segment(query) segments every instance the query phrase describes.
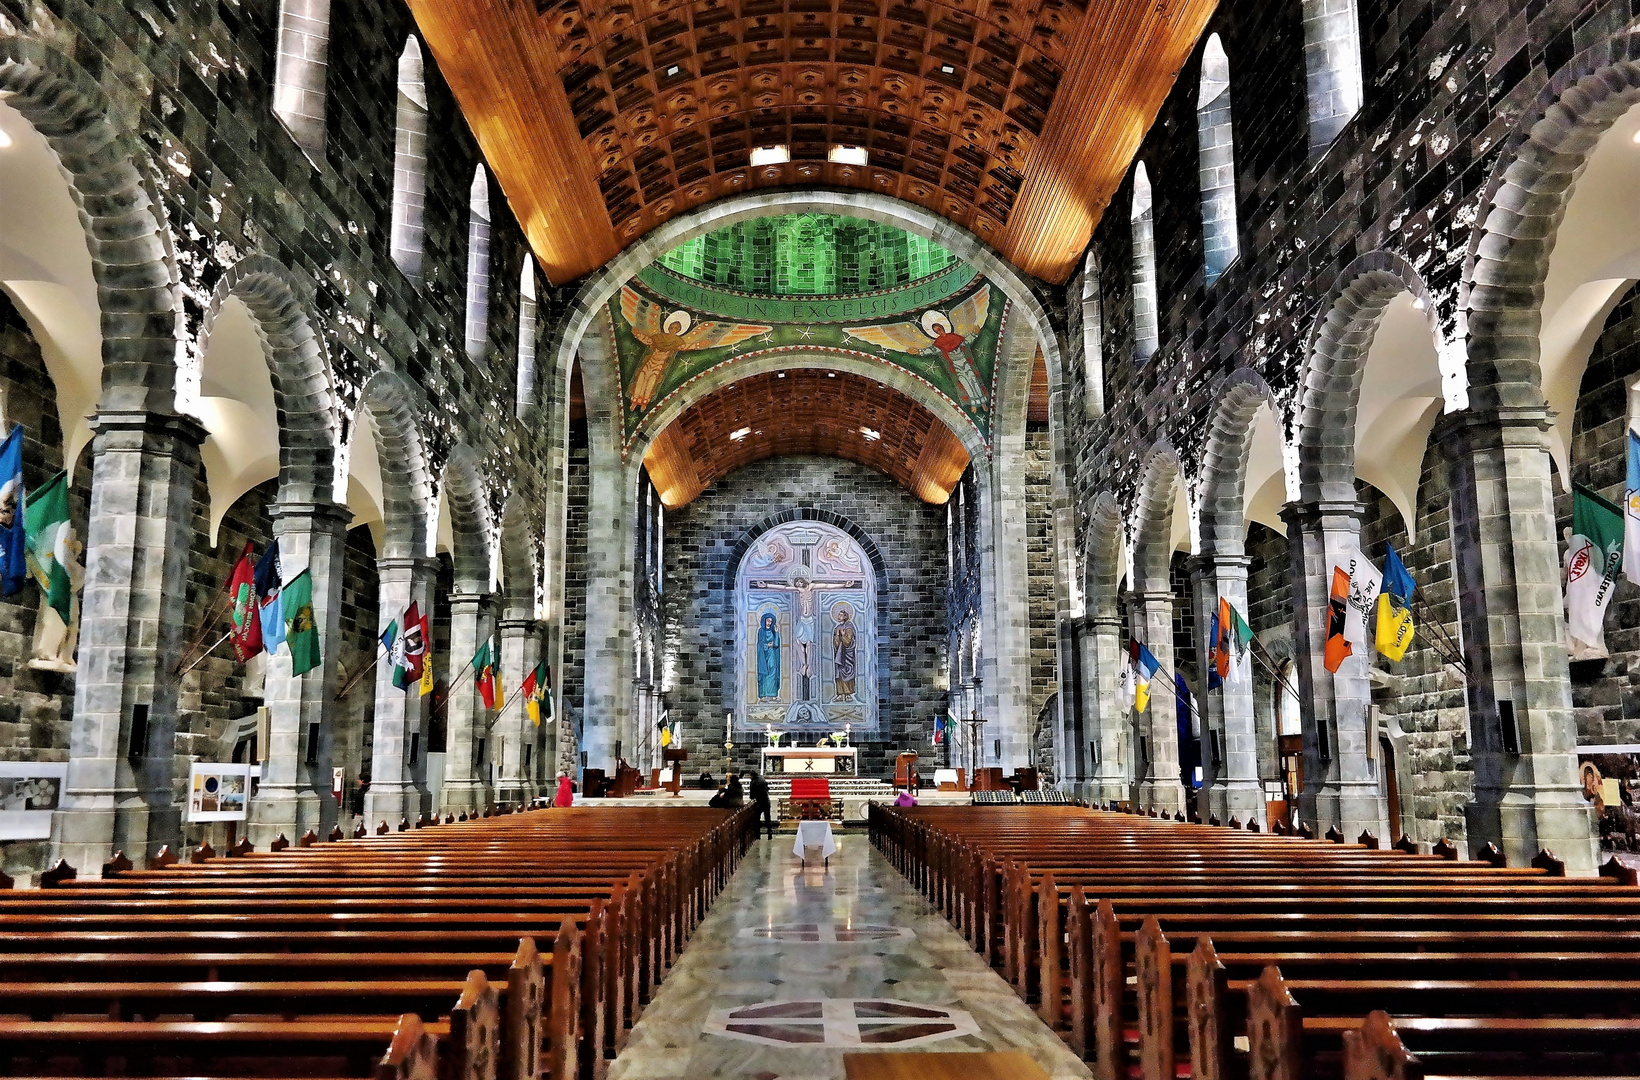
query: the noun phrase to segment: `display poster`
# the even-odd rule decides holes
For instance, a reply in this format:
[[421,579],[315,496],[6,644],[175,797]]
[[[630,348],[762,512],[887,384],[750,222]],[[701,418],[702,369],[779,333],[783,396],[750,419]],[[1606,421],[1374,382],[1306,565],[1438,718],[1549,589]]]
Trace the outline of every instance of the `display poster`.
[[69,765],[65,762],[0,762],[0,840],[50,839],[52,813],[59,807]]
[[191,764],[188,807],[189,822],[237,821],[246,819],[252,777],[258,775],[259,767],[246,763],[225,763],[195,762]]
[[1640,744],[1586,745],[1578,747],[1580,779],[1584,797],[1594,808],[1597,817],[1602,861],[1616,854],[1626,859],[1640,853]]

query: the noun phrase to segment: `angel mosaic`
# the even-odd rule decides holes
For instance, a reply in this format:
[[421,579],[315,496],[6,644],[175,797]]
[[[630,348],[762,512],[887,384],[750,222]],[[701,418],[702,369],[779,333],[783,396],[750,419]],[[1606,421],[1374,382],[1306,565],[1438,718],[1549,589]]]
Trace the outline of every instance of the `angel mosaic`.
[[913,355],[941,357],[955,382],[966,406],[975,414],[988,413],[988,399],[976,370],[969,345],[983,328],[989,311],[990,286],[986,284],[948,313],[935,309],[927,310],[916,320],[874,326],[843,327],[844,334],[883,348]]
[[679,354],[735,345],[770,331],[772,326],[705,320],[698,321],[691,312],[681,309],[669,311],[630,288],[622,288],[621,310],[634,338],[645,348],[631,381],[628,394],[633,410],[639,414],[649,407],[674,358]]

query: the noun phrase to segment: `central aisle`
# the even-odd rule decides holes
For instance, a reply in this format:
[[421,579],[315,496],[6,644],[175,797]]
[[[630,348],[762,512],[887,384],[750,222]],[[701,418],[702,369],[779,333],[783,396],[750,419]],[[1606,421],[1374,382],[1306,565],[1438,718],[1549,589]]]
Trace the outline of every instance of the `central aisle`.
[[1055,1080],[1090,1077],[1089,1072],[945,921],[876,852],[862,832],[840,837],[828,871],[813,861],[806,872],[792,853],[793,836],[758,841],[631,1033],[629,1043],[613,1064],[609,1080],[736,1078],[759,1080],[842,1080],[842,1054],[863,1049],[952,1051],[1025,1050]]

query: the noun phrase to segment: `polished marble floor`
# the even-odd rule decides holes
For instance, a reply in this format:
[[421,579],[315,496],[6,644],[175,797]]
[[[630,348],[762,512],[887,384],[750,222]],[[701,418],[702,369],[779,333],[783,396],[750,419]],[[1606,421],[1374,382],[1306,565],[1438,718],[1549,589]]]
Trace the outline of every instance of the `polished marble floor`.
[[791,839],[758,842],[629,1036],[629,1043],[612,1065],[610,1080],[665,1078],[752,1080],[842,1080],[842,1054],[872,1050],[1022,1050],[1056,1080],[1090,1077],[1090,1073],[967,944],[871,847],[863,832],[842,834],[828,871],[812,861],[805,870],[792,855]]

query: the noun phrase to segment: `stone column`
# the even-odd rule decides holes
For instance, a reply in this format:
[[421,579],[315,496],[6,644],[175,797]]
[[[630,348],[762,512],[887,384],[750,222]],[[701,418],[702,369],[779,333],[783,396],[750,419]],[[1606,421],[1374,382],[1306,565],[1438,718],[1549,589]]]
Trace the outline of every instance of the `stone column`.
[[1057,621],[1056,648],[1058,679],[1058,706],[1055,731],[1056,786],[1067,792],[1077,792],[1088,776],[1088,749],[1085,736],[1084,709],[1081,678],[1080,620],[1063,615]]
[[1096,744],[1097,751],[1091,764],[1089,799],[1102,803],[1126,800],[1131,796],[1134,757],[1127,741],[1130,728],[1128,703],[1121,698],[1121,667],[1128,662],[1121,648],[1120,633],[1122,622],[1119,617],[1094,616],[1088,620],[1088,627],[1081,637],[1083,656],[1082,671],[1087,690],[1085,715],[1089,718],[1088,736],[1090,754]]
[[[300,676],[293,676],[288,649],[266,659],[265,700],[269,715],[269,746],[261,748],[262,777],[249,814],[248,838],[261,850],[281,834],[293,842],[310,828],[323,836],[338,820],[338,809],[331,795],[335,705],[347,527],[352,515],[346,507],[332,503],[281,501],[270,507],[274,539],[278,543],[282,576],[288,580],[306,568],[312,578],[315,615],[320,632],[321,665]],[[321,734],[316,765],[306,764],[307,732],[316,724]]]
[[489,636],[487,611],[492,600],[492,594],[455,592],[450,595],[450,651],[447,660],[446,751],[444,784],[436,805],[441,811],[458,813],[482,807],[489,802],[490,793],[478,771],[476,756],[477,742],[486,725],[481,721],[482,707],[470,664],[481,642]]
[[1283,509],[1291,552],[1295,625],[1295,654],[1303,716],[1304,775],[1297,813],[1320,834],[1337,826],[1350,842],[1367,829],[1388,843],[1386,814],[1369,755],[1370,658],[1357,652],[1344,660],[1337,673],[1328,673],[1323,664],[1333,568],[1347,565],[1357,552],[1361,507],[1357,502],[1317,502],[1304,504],[1288,503]]
[[[611,452],[600,453],[594,441],[590,471],[584,669],[585,703],[580,747],[587,767],[603,769],[612,779],[618,753],[629,753],[631,748],[633,665],[633,540],[635,480]],[[703,746],[715,741],[724,719],[721,715],[695,718],[690,743]]]
[[[1262,829],[1265,824],[1264,798],[1258,772],[1257,741],[1251,657],[1246,655],[1233,661],[1230,674],[1219,691],[1203,694],[1206,721],[1203,739],[1205,814],[1217,815],[1222,820],[1256,821]],[[1221,597],[1246,618],[1248,570],[1252,560],[1242,555],[1207,555],[1193,559],[1192,576],[1196,591],[1204,688],[1211,645],[1209,634]],[[1224,754],[1216,761],[1215,736]]]
[[193,502],[204,430],[190,418],[170,414],[101,412],[94,421],[92,484],[67,783],[52,825],[52,857],[65,859],[81,873],[95,874],[116,849],[141,862],[181,836],[181,815],[173,791],[174,747],[179,679],[174,671],[186,633],[186,581],[193,528]]
[[1576,722],[1571,703],[1560,561],[1546,439],[1548,411],[1540,407],[1443,416],[1434,433],[1451,465],[1453,541],[1458,578],[1476,799],[1466,812],[1471,850],[1490,841],[1503,850],[1511,866],[1525,866],[1541,847],[1565,861],[1568,874],[1593,874],[1599,854],[1593,811],[1582,797],[1578,775]]
[[[1027,554],[1024,527],[1024,433],[1014,437],[998,437],[991,462],[978,489],[980,494],[978,543],[981,571],[982,646],[979,677],[984,687],[979,713],[985,721],[982,764],[1001,766],[1006,774],[1028,764],[1030,660]],[[1001,739],[1001,754],[996,753],[997,739]]]
[[500,638],[500,669],[506,696],[502,708],[491,725],[492,760],[496,763],[495,800],[500,801],[528,801],[535,792],[533,777],[524,767],[524,745],[534,745],[538,729],[530,719],[522,694],[523,679],[535,666],[539,658],[539,641],[535,620],[528,618],[503,618],[498,623]]
[[[1180,776],[1177,717],[1177,699],[1174,676],[1172,592],[1137,592],[1127,595],[1133,637],[1148,647],[1160,666],[1150,683],[1150,700],[1147,710],[1133,713],[1136,739],[1144,739],[1148,747],[1141,773],[1137,777],[1135,801],[1142,807],[1170,815],[1186,810],[1186,795]],[[1135,742],[1135,761],[1139,758]]]
[[[372,831],[381,820],[395,828],[402,817],[417,818],[424,810],[417,780],[426,756],[426,700],[413,691],[400,690],[393,685],[391,664],[377,663],[371,777],[363,808],[366,827]],[[436,562],[425,557],[379,558],[379,635],[391,621],[401,620],[412,599],[431,618]],[[409,760],[413,741],[419,746],[416,763]]]

